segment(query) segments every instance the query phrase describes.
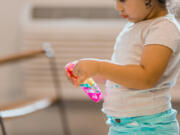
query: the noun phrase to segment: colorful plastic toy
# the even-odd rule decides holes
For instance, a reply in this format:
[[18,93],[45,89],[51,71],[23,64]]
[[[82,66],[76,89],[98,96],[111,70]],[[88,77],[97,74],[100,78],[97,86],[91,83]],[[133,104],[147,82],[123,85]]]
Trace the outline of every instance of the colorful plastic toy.
[[[85,81],[82,85],[81,83],[80,86],[85,93],[95,102],[98,102],[103,98],[102,93],[98,86],[92,78],[90,78],[86,80]],[[77,78],[78,80],[78,77],[73,75],[73,69],[75,65],[74,63],[70,63],[65,67],[67,68],[65,68],[68,75],[76,80]]]

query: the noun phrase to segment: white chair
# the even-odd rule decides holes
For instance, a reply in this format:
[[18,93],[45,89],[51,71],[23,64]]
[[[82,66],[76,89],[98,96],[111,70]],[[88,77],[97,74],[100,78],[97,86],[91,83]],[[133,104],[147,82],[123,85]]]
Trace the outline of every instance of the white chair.
[[9,56],[0,59],[0,65],[2,64],[6,64],[14,62],[14,63],[18,63],[17,62],[29,59],[36,59],[34,58],[44,55],[42,54],[46,54],[49,57],[52,75],[54,86],[56,93],[56,95],[55,96],[49,95],[51,96],[39,96],[33,97],[33,96],[25,98],[22,100],[7,104],[4,105],[0,107],[0,122],[3,135],[7,135],[3,121],[7,119],[19,118],[23,118],[22,117],[46,108],[54,104],[60,103],[59,104],[59,110],[62,117],[61,118],[61,119],[63,122],[64,135],[70,135],[68,124],[67,122],[65,108],[60,91],[60,85],[58,77],[58,73],[56,67],[55,59],[53,56],[53,51],[50,47],[46,46],[45,45],[44,49],[30,51],[24,52],[20,54],[16,54]]

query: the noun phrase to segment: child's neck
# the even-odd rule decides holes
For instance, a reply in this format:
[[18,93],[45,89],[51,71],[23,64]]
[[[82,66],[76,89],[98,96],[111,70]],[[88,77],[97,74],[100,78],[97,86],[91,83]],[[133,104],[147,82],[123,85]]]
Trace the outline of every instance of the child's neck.
[[168,10],[166,8],[158,7],[154,7],[150,13],[145,19],[145,20],[154,19],[159,17],[164,16],[168,14]]

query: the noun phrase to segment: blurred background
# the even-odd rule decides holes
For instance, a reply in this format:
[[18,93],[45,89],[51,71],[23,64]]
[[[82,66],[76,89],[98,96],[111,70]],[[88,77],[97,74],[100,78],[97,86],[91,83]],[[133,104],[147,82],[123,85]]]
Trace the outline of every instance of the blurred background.
[[[64,66],[70,61],[82,58],[91,58],[110,59],[113,49],[115,38],[122,29],[126,22],[126,20],[122,19],[114,9],[113,6],[113,0],[50,0],[7,0],[1,2],[0,9],[1,20],[0,23],[0,57],[4,57],[15,53],[17,54],[29,50],[35,50],[41,48],[44,43],[50,43],[55,52],[56,63],[58,70],[58,78],[60,81],[61,95],[60,95],[65,103],[69,128],[72,135],[89,135],[98,134],[105,135],[108,131],[108,127],[105,123],[106,119],[104,115],[101,111],[101,102],[97,104],[93,102],[78,88],[74,88],[66,79],[64,71]],[[58,96],[54,82],[51,67],[49,60],[46,56],[43,56],[32,59],[23,61],[19,63],[2,64],[0,67],[0,105],[5,106],[30,97],[49,97]],[[57,105],[54,105],[26,116],[4,120],[4,124],[8,135],[63,135],[63,121]],[[173,107],[180,111],[180,77],[177,81],[176,85],[171,91]],[[178,119],[180,120],[180,115],[177,115]],[[102,90],[105,86],[101,86]]]

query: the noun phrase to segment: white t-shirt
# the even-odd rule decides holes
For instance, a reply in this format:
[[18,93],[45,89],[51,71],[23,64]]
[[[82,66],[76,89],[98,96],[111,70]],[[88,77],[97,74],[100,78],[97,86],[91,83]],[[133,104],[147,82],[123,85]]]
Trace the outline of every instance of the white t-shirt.
[[143,90],[131,89],[117,84],[113,82],[108,80],[106,83],[106,88],[104,96],[104,101],[102,110],[105,114],[116,117],[130,117],[137,116],[150,115],[168,110],[171,106],[171,98],[168,92],[175,83],[180,70],[180,25],[172,14],[168,14],[168,15],[154,19],[144,21],[136,23],[128,22],[125,26],[121,33],[117,37],[112,58],[112,61],[121,65],[135,64],[138,65],[140,64],[141,58],[143,51],[144,46],[151,44],[160,44],[168,47],[174,51],[171,57],[168,65],[163,75],[159,81],[156,86],[150,89]]

